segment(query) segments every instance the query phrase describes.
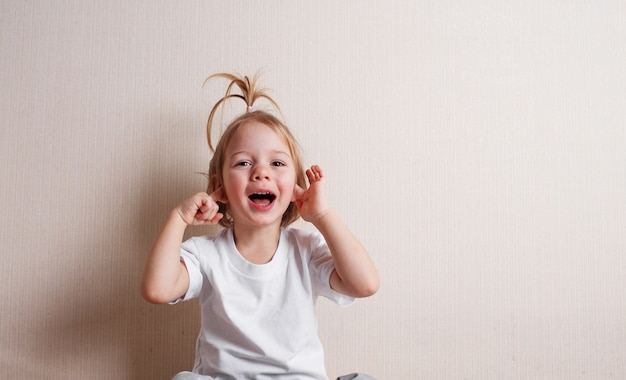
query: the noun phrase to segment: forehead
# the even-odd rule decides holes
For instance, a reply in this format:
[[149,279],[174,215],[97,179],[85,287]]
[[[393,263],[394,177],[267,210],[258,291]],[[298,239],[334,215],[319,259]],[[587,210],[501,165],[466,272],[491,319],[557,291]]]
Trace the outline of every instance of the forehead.
[[272,126],[256,121],[249,121],[238,128],[234,133],[227,147],[227,151],[231,152],[240,150],[253,148],[258,149],[262,149],[266,148],[274,150],[283,150],[289,153],[290,151],[287,139],[278,131],[276,127]]

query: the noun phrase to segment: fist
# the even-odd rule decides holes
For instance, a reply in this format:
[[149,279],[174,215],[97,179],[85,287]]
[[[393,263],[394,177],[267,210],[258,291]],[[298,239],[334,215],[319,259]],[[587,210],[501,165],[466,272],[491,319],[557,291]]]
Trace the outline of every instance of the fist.
[[219,212],[219,206],[217,202],[227,203],[223,192],[221,188],[219,188],[211,194],[209,194],[202,192],[196,194],[182,202],[176,209],[179,215],[184,222],[189,225],[213,225],[218,223],[223,216],[223,214]]

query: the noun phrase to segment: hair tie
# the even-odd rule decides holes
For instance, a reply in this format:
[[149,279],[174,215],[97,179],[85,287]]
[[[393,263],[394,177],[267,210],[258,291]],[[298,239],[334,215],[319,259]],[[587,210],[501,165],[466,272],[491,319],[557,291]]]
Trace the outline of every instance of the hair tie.
[[252,112],[253,108],[250,104],[249,106],[248,104],[246,112]]

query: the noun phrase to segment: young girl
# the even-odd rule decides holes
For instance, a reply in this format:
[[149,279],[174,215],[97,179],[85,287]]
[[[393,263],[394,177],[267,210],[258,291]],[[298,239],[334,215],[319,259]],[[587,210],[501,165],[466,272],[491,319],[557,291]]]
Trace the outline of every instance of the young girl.
[[[275,102],[256,86],[256,79],[242,78],[228,74],[217,74],[208,78],[220,77],[231,80],[225,95],[212,109],[207,126],[209,146],[214,154],[209,167],[209,192],[196,194],[185,200],[172,211],[149,253],[141,284],[142,296],[151,303],[170,303],[197,298],[201,307],[201,330],[197,340],[195,365],[192,372],[180,372],[174,379],[328,379],[324,366],[324,352],[318,336],[314,307],[317,296],[323,296],[345,307],[357,297],[366,297],[375,293],[379,285],[378,273],[367,252],[326,201],[325,190],[326,180],[323,170],[317,165],[303,171],[297,144],[289,130],[275,115],[252,108],[257,99],[265,98],[279,110]],[[245,100],[247,110],[226,128],[217,146],[213,148],[211,133],[213,117],[220,105],[232,97]],[[183,236],[187,225],[213,225],[218,223],[225,227],[216,237],[195,237],[183,242]],[[312,233],[287,227],[300,217],[314,225],[319,232]],[[373,379],[366,375],[351,374],[340,379]],[[231,92],[235,85],[241,90],[241,94]]]

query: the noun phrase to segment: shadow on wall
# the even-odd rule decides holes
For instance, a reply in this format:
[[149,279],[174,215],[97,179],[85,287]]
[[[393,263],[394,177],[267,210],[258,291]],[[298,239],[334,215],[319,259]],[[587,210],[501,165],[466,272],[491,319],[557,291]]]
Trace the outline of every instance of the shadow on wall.
[[[136,154],[137,168],[129,169],[134,178],[118,181],[120,188],[107,188],[107,201],[101,203],[111,207],[97,226],[86,227],[78,232],[84,235],[68,240],[67,250],[75,250],[66,257],[82,257],[79,263],[61,263],[52,281],[61,282],[67,289],[51,299],[44,294],[47,302],[57,303],[44,308],[52,313],[36,318],[43,322],[33,329],[34,334],[22,348],[33,357],[30,363],[45,363],[46,369],[21,369],[20,374],[64,373],[64,378],[116,379],[170,379],[176,372],[192,369],[195,345],[199,324],[199,313],[197,303],[192,301],[173,306],[149,304],[140,297],[139,284],[145,259],[153,241],[171,209],[186,197],[202,189],[206,184],[205,178],[193,172],[204,163],[196,162],[187,167],[181,153],[189,149],[189,134],[184,134],[184,128],[198,128],[183,117],[170,122],[161,121],[161,129],[177,127],[180,138],[170,139],[165,135],[146,142]],[[189,234],[210,234],[216,231],[205,227],[202,231],[190,228]],[[113,177],[120,173],[108,173]]]
[[[183,200],[196,192],[206,190],[207,181],[204,175],[197,173],[208,170],[208,162],[199,162],[197,152],[185,157],[185,151],[206,149],[203,126],[183,115],[175,115],[168,120],[161,123],[166,132],[155,138],[153,144],[144,148],[150,152],[147,164],[151,167],[144,172],[146,177],[141,181],[142,191],[138,196],[140,200],[135,235],[141,237],[134,242],[134,252],[140,252],[132,259],[137,261],[132,271],[126,275],[132,279],[132,290],[126,298],[132,299],[127,308],[129,319],[126,324],[131,327],[130,335],[134,338],[127,345],[132,362],[130,364],[135,379],[168,379],[178,372],[192,369],[195,352],[195,341],[200,327],[198,303],[194,301],[180,303],[176,305],[152,305],[143,300],[139,293],[139,283],[147,254],[170,211]],[[217,233],[217,227],[188,227],[185,236]],[[198,135],[202,140],[195,149],[189,140]]]

